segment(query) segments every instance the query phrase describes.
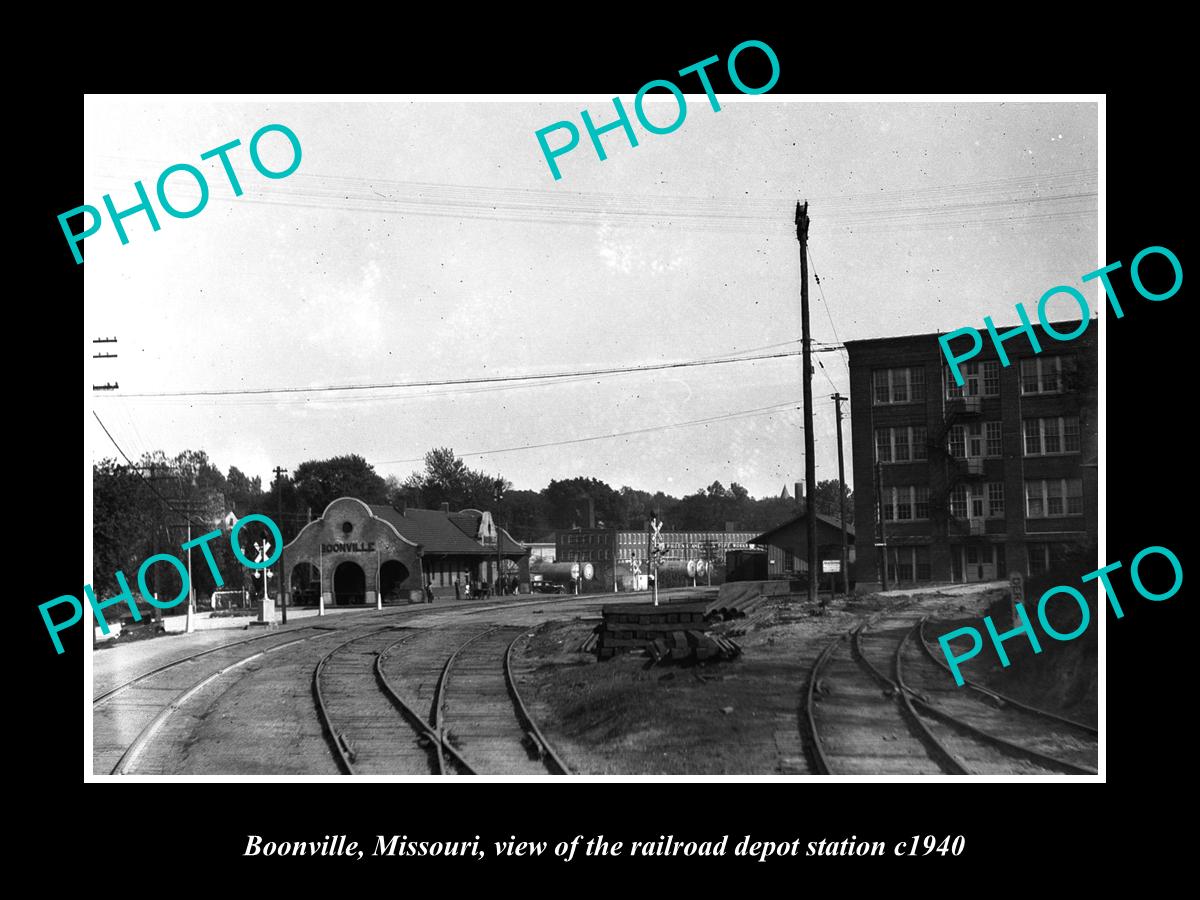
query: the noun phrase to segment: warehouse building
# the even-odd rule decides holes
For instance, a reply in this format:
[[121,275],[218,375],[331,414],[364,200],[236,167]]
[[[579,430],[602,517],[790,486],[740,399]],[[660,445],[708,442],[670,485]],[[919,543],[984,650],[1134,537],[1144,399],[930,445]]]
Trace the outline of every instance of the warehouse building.
[[[626,579],[636,580],[648,572],[647,564],[649,535],[647,530],[623,530],[612,528],[574,528],[557,534],[555,555],[558,562],[579,563],[592,563],[597,585],[604,589],[624,588]],[[665,544],[664,567],[683,569],[689,560],[702,560],[719,565],[724,565],[726,551],[750,548],[755,532],[726,530],[720,531],[695,531],[661,532],[660,538]]]
[[[808,574],[808,550],[807,515],[803,512],[767,531],[753,537],[751,543],[766,548],[765,572],[760,576],[765,579],[789,579]],[[823,581],[832,575],[823,564],[827,561],[836,561],[840,572],[841,552],[841,524],[837,518],[816,513],[818,575]],[[855,561],[855,532],[853,524],[847,524],[846,529],[848,561],[852,572]]]
[[[1010,365],[1004,367],[986,335],[979,355],[962,365],[963,385],[957,387],[935,334],[846,342],[850,366],[855,517],[858,528],[858,576],[864,588],[872,578],[891,587],[928,582],[984,581],[1007,577],[1011,571],[1033,576],[1097,543],[1097,354],[1095,326],[1070,342],[1059,342],[1034,325],[1043,352],[1035,354],[1026,334],[1004,342]],[[1060,334],[1074,331],[1078,322],[1050,323]]]

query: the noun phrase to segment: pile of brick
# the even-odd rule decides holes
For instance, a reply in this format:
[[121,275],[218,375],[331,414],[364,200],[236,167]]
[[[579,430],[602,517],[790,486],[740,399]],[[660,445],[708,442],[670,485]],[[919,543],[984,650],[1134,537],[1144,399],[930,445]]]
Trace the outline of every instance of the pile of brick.
[[664,660],[704,659],[736,656],[741,649],[734,641],[706,633],[706,616],[711,601],[704,600],[663,603],[656,607],[651,604],[605,606],[602,611],[604,621],[599,630],[595,645],[599,659],[607,659],[619,653],[642,648],[656,662]]

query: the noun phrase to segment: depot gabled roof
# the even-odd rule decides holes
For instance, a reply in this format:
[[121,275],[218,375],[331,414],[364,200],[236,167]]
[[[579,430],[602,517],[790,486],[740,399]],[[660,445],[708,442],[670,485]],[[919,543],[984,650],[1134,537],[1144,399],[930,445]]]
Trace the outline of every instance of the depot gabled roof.
[[[802,512],[767,531],[750,539],[747,543],[756,544],[769,544],[772,536],[786,528],[805,520],[806,513]],[[815,513],[818,522],[822,522],[831,527],[840,531],[841,523],[839,519],[819,513]],[[854,538],[855,532],[853,524],[847,523],[846,527],[847,537],[851,542]]]
[[[388,522],[405,537],[421,545],[426,555],[495,555],[495,545],[484,545],[473,536],[478,534],[482,513],[477,510],[464,510],[450,513],[439,510],[407,509],[402,512],[384,504],[370,504],[373,515]],[[502,554],[522,556],[528,549],[512,539],[504,529],[499,529]]]

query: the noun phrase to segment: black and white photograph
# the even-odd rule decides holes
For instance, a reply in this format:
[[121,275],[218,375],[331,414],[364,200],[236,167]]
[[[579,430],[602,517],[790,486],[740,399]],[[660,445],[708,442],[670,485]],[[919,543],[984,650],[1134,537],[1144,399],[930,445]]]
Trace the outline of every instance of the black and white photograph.
[[[691,72],[641,94],[399,97],[86,95],[82,207],[61,218],[63,259],[84,269],[86,518],[91,524],[88,589],[43,609],[47,645],[84,647],[86,780],[311,779],[604,780],[663,775],[725,780],[1103,780],[1104,618],[1111,606],[1096,572],[1104,563],[1104,341],[1104,191],[1103,96],[852,98],[773,93],[763,50],[746,47],[744,71],[713,64],[711,91]],[[1125,305],[1170,291],[1174,256],[1154,251],[1111,275]],[[1139,563],[1154,591],[1170,588],[1169,561],[1152,555]]]

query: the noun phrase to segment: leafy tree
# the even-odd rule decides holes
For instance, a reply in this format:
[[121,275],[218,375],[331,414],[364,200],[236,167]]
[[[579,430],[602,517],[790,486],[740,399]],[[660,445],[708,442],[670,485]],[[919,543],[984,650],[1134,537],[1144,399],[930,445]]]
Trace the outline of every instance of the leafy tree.
[[385,503],[388,499],[388,491],[386,482],[363,457],[353,454],[321,460],[306,461],[297,466],[292,481],[304,506],[311,507],[314,516],[319,516],[332,500],[345,496],[355,497],[369,503]]
[[620,494],[607,484],[594,478],[575,477],[570,479],[552,480],[543,492],[552,526],[559,529],[567,529],[574,526],[587,527],[589,523],[589,498],[594,509],[597,527],[612,527],[621,525],[624,509]]
[[[156,531],[162,532],[156,521],[155,506],[158,502],[145,483],[134,471],[106,457],[93,467],[93,588],[98,598],[103,599],[116,595],[120,589],[113,573],[121,571],[134,578],[141,563],[151,553]],[[132,581],[133,589],[136,593],[136,581]]]
[[[403,484],[410,493],[410,499],[417,505],[427,508],[435,508],[442,503],[447,503],[452,510],[471,508],[490,510],[495,508],[495,492],[498,479],[483,472],[469,469],[461,459],[456,456],[451,448],[436,448],[425,454],[425,472],[412,474]],[[503,491],[510,489],[512,484],[501,478],[500,483]]]
[[[839,482],[835,480],[824,480],[817,483],[814,499],[814,503],[818,512],[839,520],[841,513],[839,501]],[[850,487],[846,485],[845,490],[847,524],[854,524],[854,509],[853,492]]]

